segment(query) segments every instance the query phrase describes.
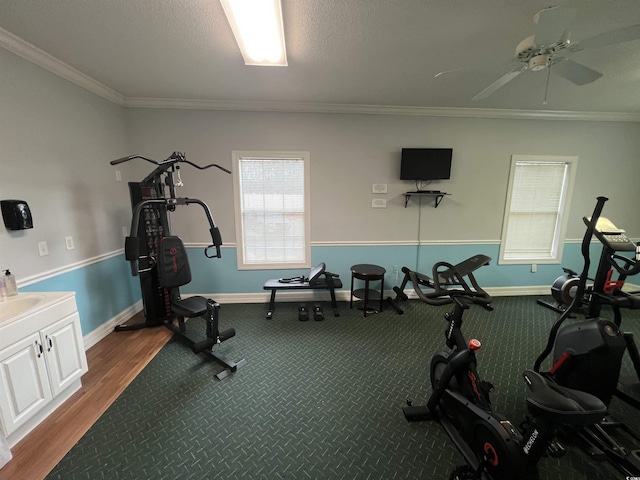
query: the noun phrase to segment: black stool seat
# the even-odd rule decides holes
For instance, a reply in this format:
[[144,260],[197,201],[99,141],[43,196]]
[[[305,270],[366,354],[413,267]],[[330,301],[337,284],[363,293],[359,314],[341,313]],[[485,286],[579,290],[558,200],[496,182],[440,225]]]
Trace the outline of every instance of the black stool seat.
[[564,387],[546,379],[538,373],[527,369],[523,374],[526,383],[530,391],[527,396],[527,407],[530,413],[536,417],[560,425],[586,426],[597,423],[605,416],[607,408],[603,402],[595,396],[588,393]]
[[[379,311],[382,311],[383,306],[384,276],[387,270],[379,265],[365,264],[359,264],[351,266],[351,285],[350,308],[352,308],[353,302],[353,296],[363,300],[363,305],[364,315],[366,318],[369,307],[369,300],[373,297],[379,296]],[[365,282],[364,288],[360,289],[354,289],[354,278]],[[380,281],[380,291],[375,290],[370,288],[370,281]]]
[[202,316],[207,310],[207,299],[201,296],[194,296],[172,302],[171,307],[172,311],[177,315],[183,316],[189,318]]

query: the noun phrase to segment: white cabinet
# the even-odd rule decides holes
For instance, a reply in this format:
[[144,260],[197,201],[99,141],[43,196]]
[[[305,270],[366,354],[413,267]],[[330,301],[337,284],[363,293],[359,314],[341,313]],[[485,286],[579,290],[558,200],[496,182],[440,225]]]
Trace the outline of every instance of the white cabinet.
[[0,394],[0,410],[3,422],[5,435],[10,435],[24,422],[44,407],[52,398],[45,360],[42,353],[42,345],[40,333],[35,333],[12,346],[0,351],[0,378],[2,394]]
[[10,444],[15,444],[81,386],[80,378],[88,369],[74,294],[31,294],[40,296],[40,302],[30,307],[29,311],[0,324],[0,425]]
[[44,358],[46,359],[50,383],[53,396],[57,396],[87,371],[87,364],[80,327],[79,315],[76,313],[66,318],[61,320],[40,332],[42,338],[44,350]]

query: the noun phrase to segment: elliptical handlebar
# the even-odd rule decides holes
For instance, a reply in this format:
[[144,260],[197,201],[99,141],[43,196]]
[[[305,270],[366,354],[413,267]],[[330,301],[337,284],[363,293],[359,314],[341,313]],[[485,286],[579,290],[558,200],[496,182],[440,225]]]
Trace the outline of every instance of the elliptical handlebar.
[[[610,254],[607,258],[609,264],[620,274],[624,276],[632,276],[640,273],[640,261],[616,254]],[[621,265],[617,262],[620,262],[624,264],[624,266]]]
[[558,331],[563,323],[580,303],[585,292],[590,263],[590,258],[589,247],[595,231],[597,223],[605,204],[609,198],[600,195],[597,199],[596,205],[590,219],[584,217],[583,219],[587,227],[582,243],[581,250],[584,261],[584,265],[581,273],[579,279],[575,294],[570,304],[557,319],[550,331],[546,347],[536,360],[534,366],[534,371],[539,374],[542,363],[549,355],[552,351]]

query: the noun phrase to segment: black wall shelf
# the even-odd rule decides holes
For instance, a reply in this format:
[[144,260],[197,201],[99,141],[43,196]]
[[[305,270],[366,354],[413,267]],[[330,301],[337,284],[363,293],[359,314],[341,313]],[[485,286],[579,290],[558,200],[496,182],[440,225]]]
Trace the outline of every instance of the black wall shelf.
[[403,194],[405,197],[405,209],[408,205],[409,199],[413,196],[426,196],[435,197],[435,208],[437,208],[441,202],[444,197],[451,194],[443,192],[407,192]]

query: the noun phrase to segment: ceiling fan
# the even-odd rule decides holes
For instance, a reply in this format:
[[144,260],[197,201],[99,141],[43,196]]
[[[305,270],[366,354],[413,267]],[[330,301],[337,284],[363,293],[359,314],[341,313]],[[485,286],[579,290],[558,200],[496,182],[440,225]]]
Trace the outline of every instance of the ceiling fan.
[[[516,48],[515,57],[506,63],[519,63],[518,67],[500,77],[471,99],[475,101],[485,99],[509,82],[526,71],[537,71],[548,69],[548,75],[552,72],[577,85],[583,85],[593,82],[604,75],[600,72],[572,60],[565,55],[589,49],[597,48],[640,39],[640,24],[631,26],[621,29],[602,33],[593,37],[576,42],[571,41],[569,27],[575,16],[576,8],[554,6],[542,10],[533,17],[536,25],[535,33],[521,41]],[[437,73],[437,77],[451,71]],[[549,78],[547,76],[547,90]]]

